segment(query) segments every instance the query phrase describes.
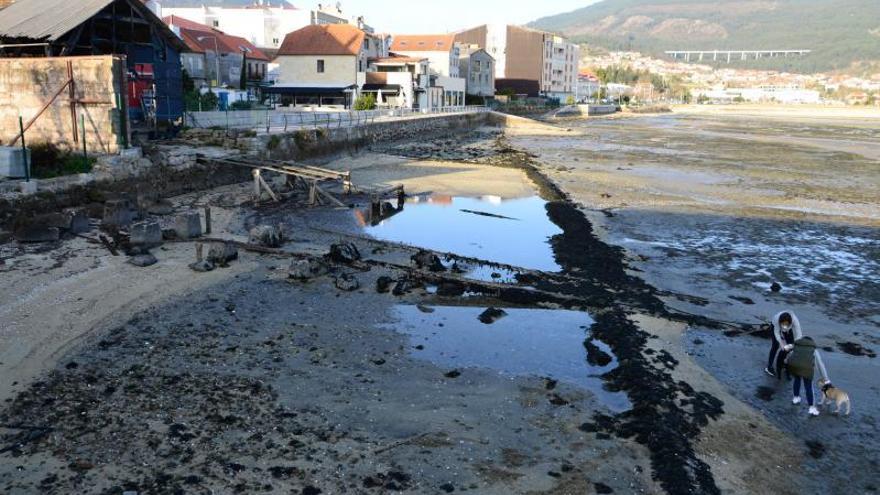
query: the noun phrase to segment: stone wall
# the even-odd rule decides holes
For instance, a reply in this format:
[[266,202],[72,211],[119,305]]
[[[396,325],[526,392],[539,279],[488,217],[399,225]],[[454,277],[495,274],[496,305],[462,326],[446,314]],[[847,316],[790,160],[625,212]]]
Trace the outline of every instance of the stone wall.
[[[68,80],[67,63],[72,62],[76,104],[76,127],[80,125],[84,115],[87,147],[90,153],[116,153],[124,142],[123,137],[129,126],[121,120],[127,118],[125,58],[116,56],[91,56],[85,57],[33,58],[0,58],[0,139],[6,145],[19,134],[19,116],[23,117],[25,124],[37,113]],[[50,142],[63,149],[80,150],[82,129],[77,130],[79,135],[74,141],[74,125],[71,114],[70,93],[65,88],[25,134],[27,144]]]

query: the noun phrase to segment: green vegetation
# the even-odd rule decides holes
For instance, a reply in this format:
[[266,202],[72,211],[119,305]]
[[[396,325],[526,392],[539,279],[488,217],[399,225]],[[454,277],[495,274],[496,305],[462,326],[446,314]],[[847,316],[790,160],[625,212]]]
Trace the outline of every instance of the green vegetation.
[[85,158],[81,153],[64,151],[51,143],[36,143],[30,145],[31,155],[31,172],[33,177],[41,179],[91,172],[96,159],[92,157]]
[[193,89],[184,93],[184,101],[187,111],[214,111],[218,109],[219,105],[219,98],[212,92],[207,92],[201,95],[198,90]]
[[[802,57],[777,58],[734,62],[729,65],[735,68],[771,69],[808,73],[848,68],[855,62],[880,60],[880,23],[880,3],[876,0],[780,0],[764,2],[749,0],[606,0],[569,13],[538,19],[530,27],[559,32],[579,41],[613,50],[635,50],[657,56],[666,50],[715,50],[812,49],[812,54]],[[726,61],[716,64],[727,66]]]
[[357,98],[354,104],[354,110],[358,111],[373,110],[376,108],[376,97],[372,94],[363,94]]

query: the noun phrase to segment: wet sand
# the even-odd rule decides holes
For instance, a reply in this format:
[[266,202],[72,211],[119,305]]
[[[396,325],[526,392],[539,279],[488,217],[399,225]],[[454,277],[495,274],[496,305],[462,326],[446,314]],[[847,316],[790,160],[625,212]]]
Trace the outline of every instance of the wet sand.
[[[648,283],[667,293],[662,297],[669,307],[739,325],[755,325],[786,307],[798,313],[806,333],[817,339],[833,381],[863,405],[851,418],[839,418],[830,414],[808,420],[804,408],[791,406],[791,383],[779,382],[762,374],[769,342],[734,331],[723,333],[691,325],[682,342],[694,359],[738,397],[765,415],[795,440],[811,447],[801,472],[818,492],[833,491],[836,483],[850,483],[865,493],[877,490],[876,466],[880,460],[880,449],[864,439],[878,435],[875,413],[880,402],[880,389],[862,377],[876,375],[880,302],[876,281],[880,276],[880,162],[880,132],[865,120],[842,115],[824,121],[815,115],[763,118],[756,114],[723,116],[700,113],[565,122],[578,136],[570,138],[520,135],[509,138],[512,145],[535,154],[552,180],[590,211],[589,216],[605,241],[625,248],[633,270]],[[782,292],[769,291],[771,282],[781,282]]]

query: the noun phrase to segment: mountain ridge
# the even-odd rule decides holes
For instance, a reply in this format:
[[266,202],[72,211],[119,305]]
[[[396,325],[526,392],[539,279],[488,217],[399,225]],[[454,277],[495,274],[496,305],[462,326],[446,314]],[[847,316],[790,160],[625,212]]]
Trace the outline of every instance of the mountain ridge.
[[800,72],[813,72],[844,69],[857,62],[880,60],[880,1],[874,0],[605,0],[580,9],[542,18],[530,23],[530,27],[561,33],[575,40],[614,50],[635,50],[659,56],[665,50],[726,50],[810,49],[812,53],[805,57],[736,62],[737,67],[770,68]]

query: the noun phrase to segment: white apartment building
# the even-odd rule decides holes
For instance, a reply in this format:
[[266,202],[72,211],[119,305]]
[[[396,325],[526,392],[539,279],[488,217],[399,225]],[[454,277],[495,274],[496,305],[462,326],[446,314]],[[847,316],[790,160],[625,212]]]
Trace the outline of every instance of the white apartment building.
[[466,80],[460,77],[460,46],[455,41],[454,35],[393,35],[390,50],[393,54],[418,59],[424,59],[428,61],[429,73],[420,76],[419,87],[427,88],[426,92],[421,93],[419,99],[419,108],[436,108],[448,106],[459,106],[464,105],[466,92]]
[[578,45],[569,42],[563,37],[547,34],[544,39],[544,67],[541,85],[542,91],[546,96],[560,99],[563,104],[568,97],[575,97],[577,90],[577,78],[579,71],[580,50]]
[[183,18],[221,30],[226,33],[244,38],[259,48],[278,49],[287,34],[309,25],[344,24],[351,24],[367,32],[372,32],[372,29],[365,25],[362,17],[352,19],[345,16],[338,6],[330,7],[319,3],[317,9],[301,9],[283,1],[274,1],[243,7],[221,7],[204,5],[199,7],[173,7],[173,1],[161,7],[162,17],[174,16]]

